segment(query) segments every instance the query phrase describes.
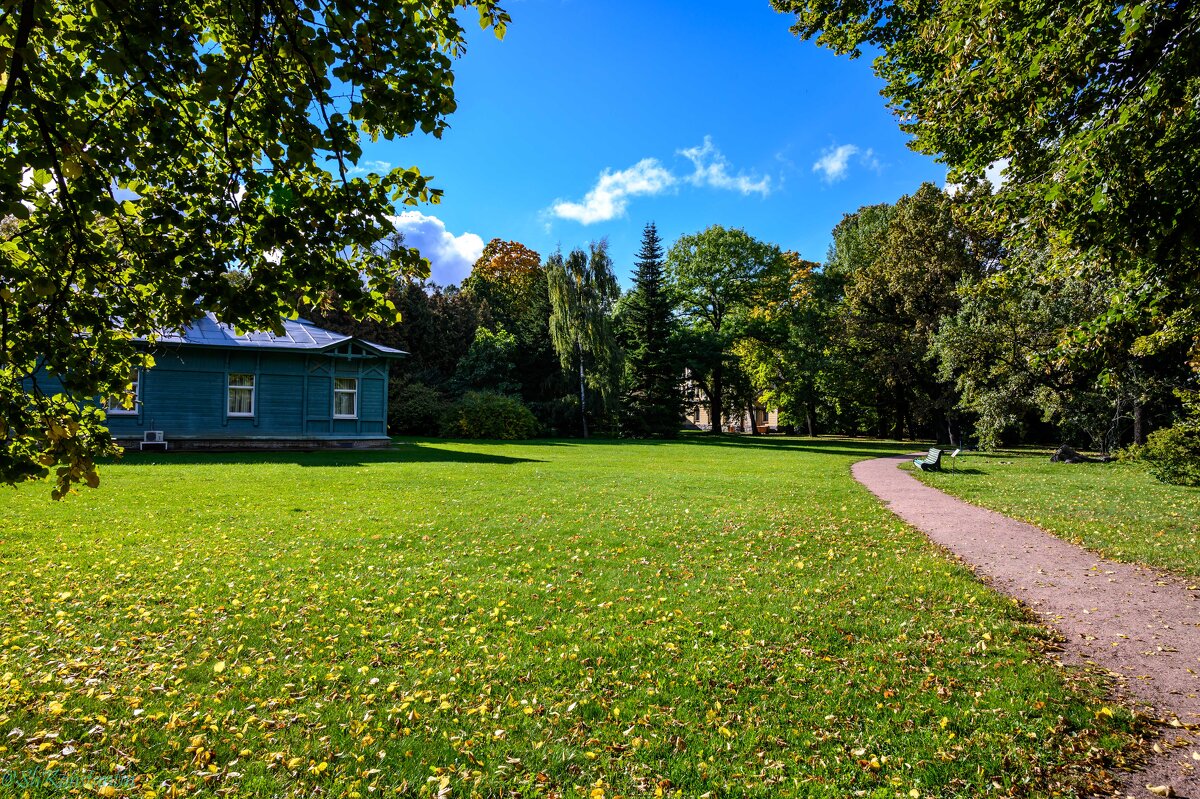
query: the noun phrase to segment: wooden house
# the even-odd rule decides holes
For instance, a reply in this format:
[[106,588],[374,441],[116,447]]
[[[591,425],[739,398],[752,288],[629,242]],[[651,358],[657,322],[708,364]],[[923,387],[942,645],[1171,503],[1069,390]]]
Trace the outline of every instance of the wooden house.
[[105,402],[110,432],[123,446],[173,448],[287,448],[387,446],[388,362],[407,353],[346,335],[334,333],[301,319],[284,321],[282,337],[268,332],[240,333],[208,313],[182,331],[161,335],[149,346],[155,366],[133,373],[128,395]]

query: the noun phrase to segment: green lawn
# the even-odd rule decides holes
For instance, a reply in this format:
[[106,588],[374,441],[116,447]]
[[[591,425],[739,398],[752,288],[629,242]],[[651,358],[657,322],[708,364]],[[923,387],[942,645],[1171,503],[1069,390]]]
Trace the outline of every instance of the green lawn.
[[1140,464],[1120,463],[1057,464],[1049,462],[1049,453],[1003,451],[994,454],[970,453],[959,458],[958,469],[920,475],[927,483],[966,500],[1030,522],[1058,536],[1097,551],[1116,560],[1141,563],[1192,576],[1200,576],[1200,488],[1168,485],[1155,480]]
[[991,592],[883,509],[848,473],[854,460],[903,448],[862,442],[693,438],[671,443],[555,442],[500,444],[405,441],[392,451],[306,454],[133,456],[102,469],[103,487],[52,505],[45,485],[0,492],[0,772],[41,779],[32,797],[66,794],[47,774],[76,774],[93,784],[83,795],[123,795],[127,790],[94,782],[120,766],[137,784],[135,795],[340,796],[871,796],[1075,795],[1105,781],[1102,765],[1124,757],[1134,722],[1125,710],[1105,708],[1096,679],[1056,667],[1044,652],[1047,638],[1014,603]]

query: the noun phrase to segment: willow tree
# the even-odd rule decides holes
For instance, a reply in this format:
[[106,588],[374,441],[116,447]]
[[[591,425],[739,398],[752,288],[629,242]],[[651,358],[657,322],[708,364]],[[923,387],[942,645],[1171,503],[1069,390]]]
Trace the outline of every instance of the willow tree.
[[414,166],[371,173],[359,166],[364,138],[408,136],[418,130],[438,137],[455,105],[451,64],[466,49],[461,11],[477,11],[481,25],[501,35],[509,18],[494,0],[192,0],[150,3],[15,0],[0,5],[0,389],[0,483],[56,475],[56,497],[78,482],[98,483],[94,458],[114,449],[95,398],[122,394],[134,366],[146,363],[139,341],[186,325],[204,310],[240,328],[279,329],[282,317],[329,298],[356,316],[395,315],[384,295],[401,273],[428,273],[416,250],[376,246],[392,231],[396,204],[436,201],[440,194]]
[[549,257],[546,268],[551,309],[550,324],[551,338],[562,368],[577,373],[582,433],[588,438],[587,409],[587,395],[589,388],[597,393],[602,403],[609,403],[615,392],[619,362],[619,354],[610,315],[620,293],[607,250],[607,242],[590,243],[588,252],[575,248],[565,259],[559,251]]

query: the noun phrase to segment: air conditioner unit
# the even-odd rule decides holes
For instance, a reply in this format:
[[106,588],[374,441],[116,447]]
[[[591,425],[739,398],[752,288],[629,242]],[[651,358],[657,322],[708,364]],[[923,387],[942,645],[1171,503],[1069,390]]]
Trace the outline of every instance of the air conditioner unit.
[[144,432],[143,439],[140,445],[140,450],[159,450],[164,451],[168,450],[169,446],[165,439],[165,435],[163,431],[149,430]]

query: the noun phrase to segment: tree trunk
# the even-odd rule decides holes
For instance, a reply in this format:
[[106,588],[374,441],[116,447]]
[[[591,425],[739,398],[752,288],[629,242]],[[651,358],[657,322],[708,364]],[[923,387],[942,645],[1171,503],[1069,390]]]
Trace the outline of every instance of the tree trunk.
[[711,426],[711,433],[718,434],[722,431],[721,426],[721,418],[723,395],[723,371],[722,366],[719,362],[714,368],[713,372],[709,411]]
[[1135,400],[1133,410],[1133,444],[1139,446],[1145,444],[1144,421],[1144,405],[1139,401]]
[[814,413],[811,405],[806,405],[805,409],[806,423],[809,438],[815,437],[814,426]]
[[891,437],[893,440],[900,441],[904,440],[904,412],[902,408],[898,406],[893,409]]
[[948,414],[939,409],[934,409],[932,424],[935,438],[939,444],[943,442],[941,436],[943,430],[947,431],[949,444],[953,447],[953,436],[949,428]]
[[911,404],[908,398],[905,398],[901,407],[900,423],[902,431],[906,432],[909,440],[916,440],[917,436],[912,419]]
[[750,422],[750,431],[752,435],[758,435],[759,431],[758,424],[755,413],[755,407],[752,401],[750,404],[749,402],[747,411]]
[[583,361],[583,355],[581,347],[577,341],[577,349],[579,360],[579,389],[581,413],[582,433],[583,438],[587,439],[589,436],[588,426],[586,416],[586,398],[585,375]]

